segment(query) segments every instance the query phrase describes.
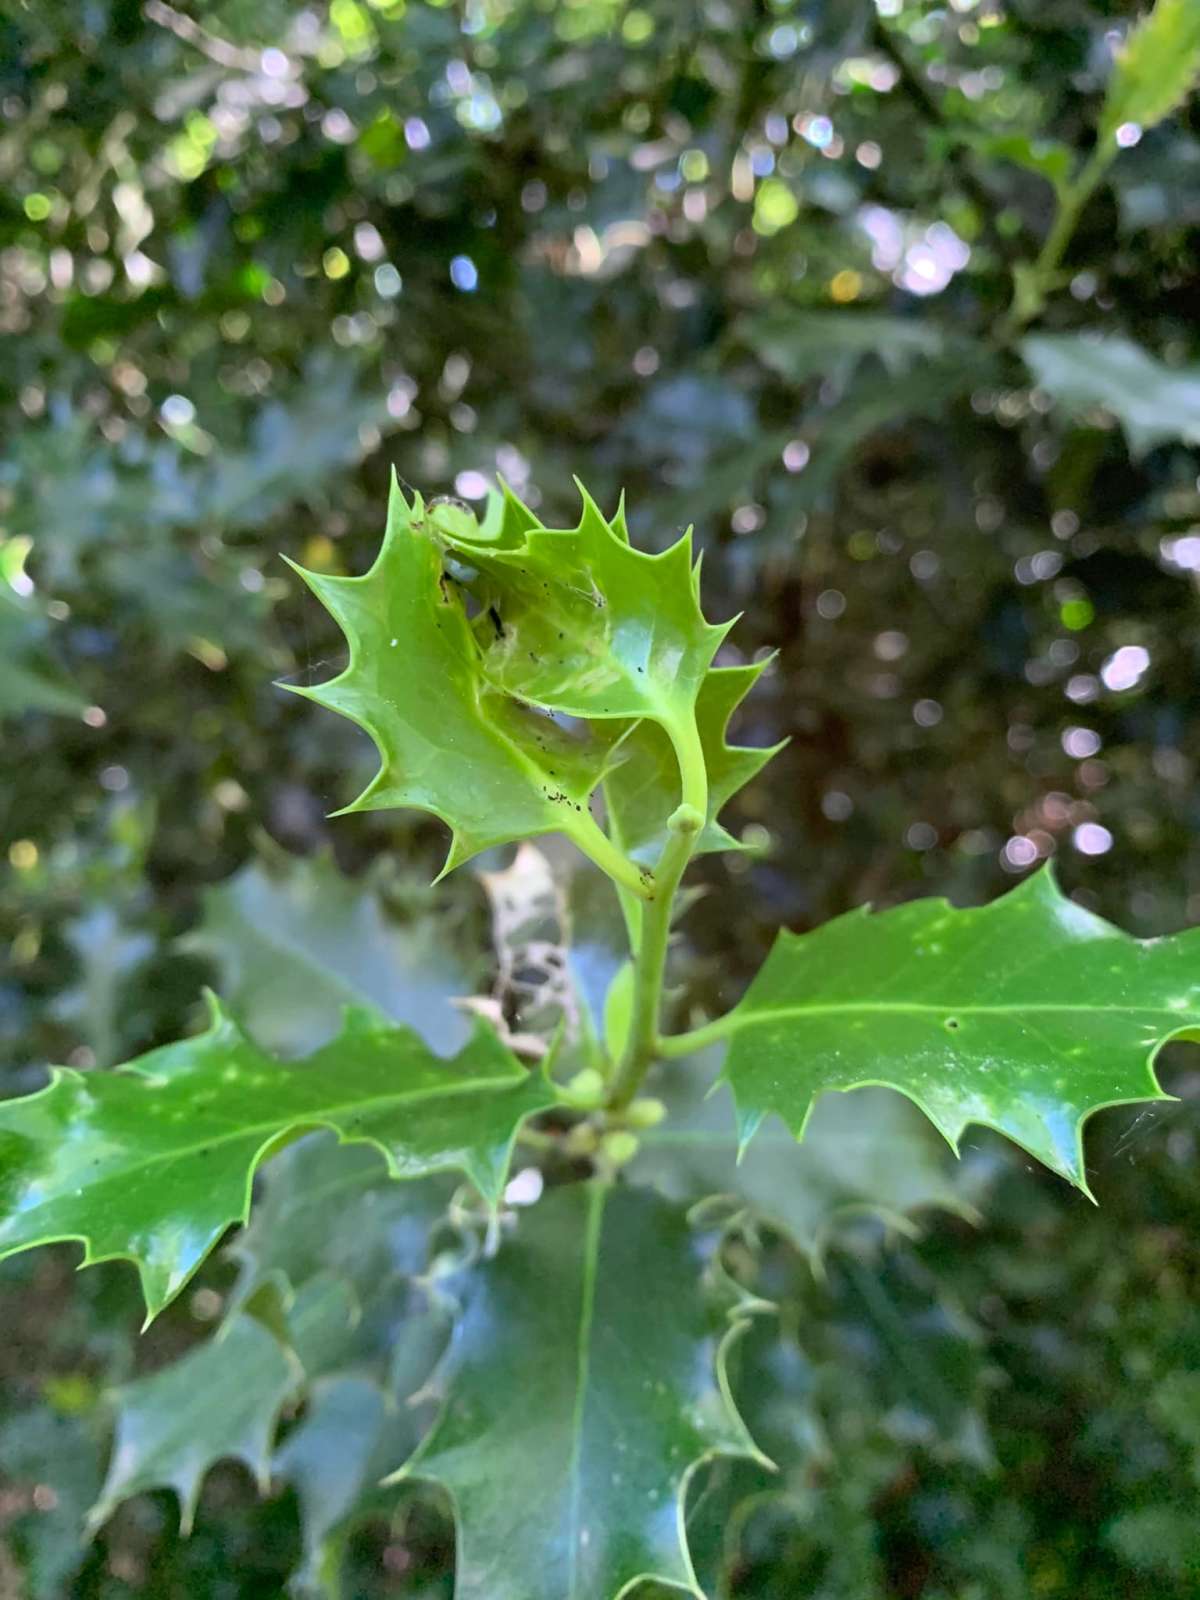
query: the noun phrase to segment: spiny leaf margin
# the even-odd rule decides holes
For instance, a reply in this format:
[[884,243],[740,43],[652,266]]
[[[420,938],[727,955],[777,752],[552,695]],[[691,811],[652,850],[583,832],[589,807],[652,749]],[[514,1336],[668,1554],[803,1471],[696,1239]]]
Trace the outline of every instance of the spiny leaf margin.
[[699,601],[699,562],[693,556],[691,528],[658,554],[638,549],[629,543],[622,505],[610,522],[577,478],[582,505],[579,522],[572,528],[546,528],[508,489],[473,537],[462,517],[430,518],[447,549],[477,569],[472,589],[482,608],[473,625],[483,672],[497,688],[556,713],[591,721],[648,719],[662,726],[679,756],[686,790],[690,773],[703,782],[695,704],[717,650],[738,618],[717,625],[706,620]]
[[[450,1496],[459,1537],[455,1600],[621,1600],[649,1580],[703,1599],[687,1545],[684,1510],[688,1484],[699,1467],[717,1457],[745,1458],[772,1466],[755,1446],[734,1404],[727,1372],[728,1354],[755,1314],[771,1309],[736,1286],[713,1257],[716,1239],[700,1240],[686,1212],[648,1188],[594,1182],[555,1189],[521,1216],[516,1236],[504,1242],[495,1258],[470,1270],[454,1335],[427,1392],[442,1397],[443,1411],[416,1452],[388,1482],[416,1479],[439,1482]],[[506,1472],[500,1454],[506,1447],[523,1460],[531,1458],[533,1432],[561,1450],[560,1430],[570,1430],[566,1487],[553,1474],[537,1520],[513,1509],[525,1500],[523,1472]],[[588,1460],[582,1435],[588,1428],[587,1385],[605,1381],[593,1369],[606,1361],[638,1399],[604,1386],[604,1419],[597,1432],[612,1461]],[[507,1540],[487,1540],[484,1497],[509,1495],[511,1506],[494,1525],[512,1530]],[[502,1368],[514,1360],[540,1372],[538,1399]],[[661,1473],[644,1460],[647,1431],[663,1430]],[[663,1372],[686,1349],[686,1376],[674,1383]],[[645,1280],[660,1290],[657,1318],[639,1286]],[[630,1338],[648,1340],[644,1360],[630,1360]],[[563,1526],[554,1525],[550,1498],[561,1493]],[[601,1491],[608,1500],[628,1497],[624,1512],[595,1502]],[[505,1299],[529,1307],[525,1321],[513,1317]],[[567,1333],[576,1341],[559,1350],[554,1336]],[[489,1405],[497,1438],[488,1449]],[[584,1510],[581,1499],[588,1478],[593,1491]],[[460,1383],[468,1399],[455,1406]],[[651,1493],[637,1480],[651,1475]]]
[[[718,820],[722,808],[787,746],[786,739],[766,748],[728,743],[729,722],[771,662],[771,657],[749,664],[709,668],[697,697],[696,721],[708,775],[707,818],[695,844],[694,855],[746,848]],[[656,862],[668,839],[667,819],[678,798],[678,769],[667,735],[654,723],[645,720],[635,725],[617,725],[614,730],[625,758],[605,776],[604,791],[610,828],[617,846],[635,861]]]
[[[110,1073],[54,1068],[46,1088],[0,1103],[0,1259],[43,1244],[73,1242],[83,1245],[82,1267],[128,1259],[139,1272],[149,1322],[179,1294],[228,1227],[249,1220],[255,1172],[266,1158],[304,1130],[329,1127],[341,1141],[371,1144],[382,1153],[393,1178],[416,1178],[441,1170],[459,1170],[474,1183],[491,1207],[499,1204],[520,1123],[555,1100],[547,1076],[528,1073],[486,1025],[479,1021],[467,1045],[449,1061],[434,1055],[418,1034],[363,1008],[347,1007],[339,1036],[299,1061],[282,1063],[259,1049],[214,996],[209,995],[210,1024],[206,1032],[155,1050]],[[302,1097],[325,1068],[334,1082],[345,1083],[354,1059],[360,1075],[371,1082],[371,1093],[322,1104],[321,1098],[279,1103],[289,1089]],[[244,1080],[274,1107],[241,1127],[211,1120],[213,1104],[226,1115]],[[139,1215],[135,1179],[160,1166]],[[189,1144],[163,1147],[164,1130],[184,1124]],[[90,1115],[98,1122],[91,1151],[78,1135]],[[405,1093],[401,1072],[405,1067],[427,1081]],[[459,1103],[468,1110],[463,1128],[452,1115]],[[446,1101],[453,1103],[443,1126],[437,1119]],[[426,1126],[413,1121],[414,1107],[426,1113]],[[183,1194],[162,1192],[172,1177]],[[50,1214],[44,1222],[32,1221],[39,1207]],[[58,1172],[38,1162],[61,1162]]]
[[[861,907],[804,936],[783,932],[740,1005],[699,1037],[733,1039],[721,1076],[732,1085],[743,1147],[767,1115],[776,1114],[802,1139],[818,1095],[876,1085],[902,1092],[925,1113],[957,1153],[964,1130],[972,1124],[995,1128],[1090,1197],[1082,1150],[1084,1124],[1095,1112],[1112,1106],[1166,1100],[1153,1066],[1163,1044],[1179,1038],[1200,1039],[1200,928],[1164,939],[1137,940],[1063,896],[1048,866],[990,905],[961,910],[944,900],[919,900],[877,914]],[[983,954],[993,992],[1014,974],[996,973],[999,960],[1017,954],[1017,976],[1035,960],[1067,959],[1046,976],[1051,992],[1072,995],[1089,978],[1108,995],[1140,965],[1147,1003],[1118,1006],[1081,1000],[1048,1003],[1038,1000],[1036,983],[1006,1005],[982,1005],[963,991],[963,972],[979,932],[993,940]],[[863,978],[864,964],[879,963],[881,984],[893,984],[916,963],[923,963],[923,978],[937,988],[939,957],[947,946],[953,952],[943,964],[961,990],[917,999],[875,998]],[[962,1054],[970,1036],[963,1019],[986,1014],[1004,1018],[1014,1031],[980,1059]],[[1108,1076],[1085,1093],[1054,1074],[1085,1057],[1091,1069],[1104,1048],[1119,1064],[1100,1063]],[[1044,1038],[1028,1018],[1032,1012],[1078,1014],[1079,1034],[1068,1033],[1069,1043]],[[977,1085],[994,1069],[1013,1080],[990,1106]],[[860,1038],[873,1011],[888,1017],[887,1031],[879,1039]],[[1103,947],[1105,971],[1090,970],[1086,955]],[[842,1013],[836,1027],[823,1036],[818,1018]],[[1137,1051],[1141,1075],[1134,1077],[1123,1057]],[[928,1015],[931,1038],[911,1019]],[[889,1050],[900,1058],[895,1070],[886,1066]]]
[[279,686],[348,718],[372,737],[381,765],[364,792],[334,815],[406,807],[434,815],[451,829],[451,846],[439,878],[487,848],[551,832],[564,832],[605,870],[643,896],[651,892],[646,873],[620,858],[591,814],[588,803],[614,756],[610,748],[589,735],[573,736],[537,705],[535,696],[519,696],[490,684],[481,669],[480,653],[454,579],[445,566],[446,543],[419,494],[409,506],[393,472],[385,537],[371,569],[359,577],[329,576],[289,563],[331,614],[346,638],[350,657],[343,672],[316,687],[284,683]]

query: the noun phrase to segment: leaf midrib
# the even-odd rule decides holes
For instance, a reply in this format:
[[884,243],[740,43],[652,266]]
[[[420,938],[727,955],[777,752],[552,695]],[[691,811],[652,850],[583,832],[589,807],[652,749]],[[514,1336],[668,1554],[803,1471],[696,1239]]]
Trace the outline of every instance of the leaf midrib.
[[583,1442],[583,1422],[590,1376],[591,1344],[601,1229],[607,1189],[595,1184],[588,1195],[588,1212],[583,1251],[576,1375],[576,1393],[572,1416],[571,1453],[568,1468],[570,1494],[569,1529],[569,1560],[567,1600],[580,1600],[577,1584],[581,1533],[580,1516],[583,1484],[580,1470]]
[[[456,1098],[508,1088],[515,1089],[526,1080],[507,1077],[503,1079],[481,1079],[464,1084],[376,1096],[244,1126],[226,1133],[215,1134],[196,1143],[150,1154],[139,1161],[118,1167],[120,1174],[137,1171],[211,1150],[215,1146],[234,1144],[242,1140],[311,1124],[315,1127],[326,1125],[337,1127],[328,1120],[347,1112],[396,1103],[418,1103],[435,1098]],[[371,1135],[360,1135],[361,1142],[380,1143]],[[112,1177],[113,1169],[107,1168],[103,1176]]]
[[1200,1009],[1175,1010],[1164,1005],[1107,1006],[1084,1003],[1014,1003],[1002,1005],[963,1004],[947,1000],[942,1002],[877,1002],[849,1001],[814,1004],[798,1003],[789,1006],[747,1010],[742,1016],[736,1011],[729,1014],[723,1033],[736,1033],[745,1028],[775,1021],[792,1021],[815,1016],[863,1013],[936,1015],[957,1017],[979,1015],[1017,1016],[1055,1014],[1111,1014],[1129,1017],[1145,1015],[1158,1019],[1167,1016],[1178,1018],[1181,1027],[1200,1023]]

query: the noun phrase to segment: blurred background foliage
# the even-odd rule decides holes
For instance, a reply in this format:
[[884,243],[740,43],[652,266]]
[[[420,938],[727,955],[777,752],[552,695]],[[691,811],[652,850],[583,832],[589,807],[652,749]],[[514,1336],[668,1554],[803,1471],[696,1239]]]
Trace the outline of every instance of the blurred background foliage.
[[[654,548],[696,523],[710,615],[744,614],[729,661],[780,648],[741,721],[742,742],[792,741],[729,819],[754,851],[709,865],[679,973],[709,1003],[732,1001],[780,923],[802,929],[855,904],[933,892],[977,902],[1049,857],[1078,899],[1144,936],[1200,919],[1197,656],[1200,150],[1194,113],[1117,127],[1118,156],[1081,210],[1043,303],[1022,296],[1068,175],[1092,148],[1115,48],[1139,10],[1121,0],[333,0],[329,1],[6,0],[0,8],[0,369],[0,731],[4,752],[0,1091],[37,1088],[48,1060],[104,1068],[197,1023],[201,982],[217,982],[271,1047],[302,1050],[349,990],[452,1037],[455,1015],[431,1007],[486,975],[486,907],[470,874],[428,891],[442,843],[436,823],[384,814],[327,823],[374,767],[363,737],[272,687],[325,678],[340,661],[331,623],[301,596],[277,552],[330,572],[364,571],[380,535],[387,475],[476,504],[499,473],[550,517],[571,516],[576,472],[605,504],[625,488],[635,537]],[[1089,1149],[1099,1212],[990,1140],[971,1151],[970,1204],[838,1246],[817,1264],[767,1227],[744,1269],[781,1309],[741,1350],[738,1393],[780,1473],[717,1469],[695,1484],[689,1526],[705,1584],[738,1600],[988,1600],[1195,1595],[1200,1577],[1200,1311],[1192,1246],[1200,1201],[1187,1060],[1166,1073],[1182,1104],[1098,1118]],[[231,1464],[207,1477],[190,1542],[166,1493],[138,1494],[83,1545],[112,1434],[111,1388],[186,1353],[236,1293],[227,1259],[140,1342],[132,1272],[109,1266],[75,1279],[70,1247],[0,1268],[0,1597],[253,1596],[316,1580],[322,1419],[357,1415],[356,1378],[288,1398],[268,1496]],[[338,1547],[350,1596],[449,1596],[453,1537],[439,1501],[411,1491],[381,1501]],[[370,1341],[346,1360],[372,1374],[383,1358]],[[409,1257],[386,1280],[403,1300]]]

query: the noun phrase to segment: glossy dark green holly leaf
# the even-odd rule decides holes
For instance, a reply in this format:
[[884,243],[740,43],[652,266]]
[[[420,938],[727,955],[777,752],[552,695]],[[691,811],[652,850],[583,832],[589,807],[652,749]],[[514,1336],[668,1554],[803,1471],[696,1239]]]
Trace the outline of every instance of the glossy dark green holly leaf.
[[76,1030],[91,1050],[96,1065],[107,1068],[121,1058],[120,1038],[129,981],[155,949],[155,941],[148,933],[126,926],[116,906],[99,900],[64,925],[64,935],[77,961],[77,979],[54,997],[48,1009],[51,1016]]
[[345,1004],[368,1005],[396,1021],[409,1023],[440,1053],[459,1048],[469,1033],[468,1022],[451,1001],[469,991],[473,974],[460,949],[455,949],[434,917],[418,915],[402,921],[387,911],[376,881],[347,879],[327,855],[313,858],[255,862],[205,892],[202,924],[181,942],[186,949],[210,956],[219,970],[221,993],[253,1038],[269,1050],[291,1055],[316,1047],[337,1031]]
[[395,1497],[378,1489],[380,1478],[416,1444],[417,1419],[409,1408],[392,1404],[377,1384],[357,1374],[341,1374],[316,1385],[307,1412],[276,1451],[272,1464],[272,1476],[294,1488],[300,1508],[303,1560],[288,1584],[292,1593],[322,1597],[342,1596],[339,1571],[346,1539],[362,1516],[384,1509]]
[[[996,1377],[988,1364],[984,1337],[947,1285],[941,1284],[910,1245],[901,1245],[865,1262],[849,1249],[832,1252],[811,1295],[811,1321],[799,1336],[822,1367],[829,1402],[845,1401],[855,1380],[869,1389],[869,1410],[879,1418],[879,1426],[898,1442],[985,1467],[993,1460],[984,1409]],[[854,1366],[854,1381],[845,1371]]]
[[286,1300],[318,1274],[335,1274],[347,1280],[360,1300],[401,1279],[415,1278],[427,1265],[430,1234],[446,1214],[453,1184],[435,1176],[414,1183],[396,1184],[380,1152],[368,1146],[343,1144],[331,1133],[315,1133],[285,1148],[264,1167],[259,1195],[249,1225],[237,1235],[228,1249],[241,1268],[229,1302],[234,1310],[270,1285]]
[[[276,1481],[293,1485],[301,1516],[302,1561],[287,1583],[290,1592],[319,1600],[355,1600],[341,1576],[348,1539],[367,1517],[386,1517],[395,1512],[395,1490],[383,1485],[384,1476],[414,1451],[429,1420],[429,1405],[418,1405],[412,1387],[389,1392],[356,1370],[319,1380],[310,1390],[305,1413],[276,1450],[271,1472]],[[411,1325],[403,1323],[397,1333],[400,1344],[411,1340]],[[429,1376],[429,1368],[423,1368],[421,1382]]]
[[[767,1485],[788,1496],[813,1479],[845,1471],[865,1444],[888,1455],[885,1477],[894,1480],[914,1451],[985,1466],[992,1457],[985,1409],[996,1380],[984,1338],[953,1293],[926,1265],[909,1243],[903,1242],[864,1261],[853,1249],[830,1251],[819,1274],[804,1274],[788,1289],[785,1315],[756,1324],[739,1353],[734,1393],[754,1434],[779,1467],[779,1477]],[[813,1505],[819,1515],[829,1515],[836,1497],[822,1492]]]
[[345,811],[409,807],[434,814],[453,830],[445,872],[490,846],[559,830],[634,890],[644,893],[642,875],[619,857],[589,812],[588,802],[612,757],[604,745],[583,731],[568,730],[509,691],[486,681],[458,587],[443,569],[444,541],[435,535],[419,498],[411,508],[393,480],[384,545],[369,572],[358,578],[332,577],[295,568],[339,624],[349,643],[349,664],[337,678],[314,688],[286,687],[349,718],[371,735],[382,759],[376,778]]
[[438,1421],[401,1475],[434,1479],[450,1493],[458,1534],[456,1600],[615,1600],[649,1577],[698,1596],[683,1529],[682,1498],[696,1464],[715,1455],[753,1456],[751,1440],[729,1401],[723,1370],[726,1348],[745,1314],[729,1286],[706,1282],[707,1255],[682,1212],[648,1190],[575,1185],[553,1191],[521,1217],[495,1258],[475,1268],[464,1286],[462,1312],[437,1379],[446,1399]]
[[[7,1503],[2,1517],[3,1541],[20,1560],[25,1585],[12,1593],[28,1600],[60,1600],[69,1590],[68,1580],[85,1558],[83,1538],[86,1513],[99,1492],[102,1462],[95,1417],[59,1414],[46,1403],[8,1415],[0,1426],[0,1495]],[[0,1581],[0,1594],[8,1594]],[[5,1573],[0,1560],[0,1580]]]
[[49,626],[46,616],[34,598],[18,593],[12,582],[25,576],[22,569],[28,542],[0,539],[0,716],[35,711],[78,716],[87,703],[46,656],[43,642]]
[[[622,726],[615,730],[624,759],[605,777],[604,792],[610,831],[619,848],[634,859],[650,864],[657,860],[667,840],[667,820],[680,798],[679,764],[669,738],[661,726],[645,719],[632,727]],[[726,738],[729,721],[766,666],[766,661],[752,665],[711,668],[702,682],[696,702],[696,720],[708,775],[707,821],[695,844],[695,854],[739,848],[739,842],[716,820],[724,805],[757,774],[784,745],[762,748],[731,745]]]
[[[241,1270],[228,1300],[228,1314],[250,1311],[294,1351],[310,1376],[351,1366],[390,1393],[405,1395],[429,1374],[445,1338],[444,1317],[431,1305],[416,1280],[426,1269],[452,1199],[453,1181],[437,1176],[401,1185],[392,1180],[379,1153],[369,1147],[339,1144],[332,1134],[320,1133],[299,1140],[266,1165],[251,1222],[229,1247]],[[340,1319],[331,1312],[316,1329],[295,1313],[313,1287],[333,1282],[341,1287],[349,1312]],[[399,1361],[397,1328],[404,1327],[404,1362]]]
[[1037,382],[1067,413],[1079,418],[1103,410],[1118,419],[1133,454],[1140,456],[1164,441],[1179,440],[1191,444],[1200,443],[1200,366],[1169,366],[1132,341],[1117,335],[1035,334],[1021,341],[1021,352]]
[[1140,942],[1066,898],[1045,870],[988,906],[961,911],[940,900],[919,900],[876,915],[862,908],[801,937],[784,932],[741,1003],[714,1030],[732,1038],[724,1073],[734,1090],[742,1136],[748,1139],[766,1116],[775,1113],[801,1138],[820,1093],[872,1084],[898,1089],[917,1104],[955,1147],[971,1123],[995,1128],[1086,1191],[1082,1139],[1085,1118],[1104,1106],[1164,1098],[1151,1065],[1161,1043],[1200,1028],[1200,931]]
[[766,365],[791,383],[803,383],[818,377],[844,384],[863,360],[870,358],[880,361],[893,377],[903,376],[917,363],[943,356],[955,343],[942,328],[916,318],[855,311],[826,311],[776,307],[743,319],[737,331]]
[[733,624],[710,625],[701,613],[690,532],[657,556],[632,547],[621,525],[614,529],[580,485],[584,503],[579,524],[571,530],[529,526],[511,544],[488,538],[486,522],[475,540],[431,517],[448,548],[472,568],[462,578],[481,603],[473,625],[485,675],[499,690],[561,714],[584,719],[649,719],[663,728],[682,762],[694,769],[697,763],[696,702],[717,648]]
[[307,1380],[321,1378],[355,1362],[360,1353],[359,1332],[362,1320],[362,1305],[354,1288],[342,1277],[333,1273],[321,1273],[308,1280],[292,1298],[274,1330],[285,1349],[293,1355]]
[[59,1068],[45,1091],[0,1104],[0,1257],[53,1240],[78,1240],[84,1244],[84,1264],[124,1257],[137,1265],[151,1316],[177,1294],[228,1225],[248,1219],[253,1172],[269,1151],[304,1129],[328,1127],[344,1140],[375,1144],[395,1177],[413,1178],[448,1169],[464,1172],[493,1205],[500,1198],[516,1133],[523,1118],[553,1102],[546,1080],[528,1072],[485,1026],[479,1025],[468,1044],[451,1061],[436,1057],[414,1031],[384,1024],[375,1014],[348,1009],[341,1035],[305,1059],[284,1064],[259,1049],[215,1001],[211,1027],[200,1036],[158,1049],[115,1072],[86,1074]]
[[[252,1222],[231,1248],[242,1269],[229,1301],[225,1325],[204,1345],[156,1376],[168,1401],[173,1387],[202,1381],[219,1351],[225,1364],[211,1391],[214,1404],[224,1404],[227,1390],[258,1382],[264,1345],[244,1340],[237,1331],[249,1321],[273,1338],[287,1358],[294,1382],[285,1397],[290,1411],[303,1404],[303,1417],[274,1448],[269,1475],[296,1488],[304,1557],[289,1587],[325,1599],[342,1592],[337,1582],[345,1541],[364,1517],[389,1510],[396,1496],[379,1489],[380,1479],[415,1449],[429,1412],[407,1402],[427,1379],[447,1341],[448,1308],[413,1282],[428,1264],[432,1230],[444,1215],[451,1186],[436,1178],[401,1185],[390,1179],[379,1152],[319,1134],[299,1140],[266,1165]],[[160,1440],[143,1470],[170,1484],[186,1479],[194,1494],[208,1468],[230,1451],[224,1438],[203,1430],[172,1432]],[[277,1404],[256,1413],[261,1438],[274,1439]],[[136,1387],[120,1402],[127,1430],[142,1409]],[[111,1504],[146,1484],[113,1488]]]
[[298,1386],[298,1369],[275,1338],[252,1318],[238,1317],[228,1325],[220,1339],[208,1339],[179,1361],[118,1391],[116,1433],[107,1478],[89,1519],[94,1527],[103,1524],[121,1502],[145,1490],[170,1487],[180,1500],[181,1532],[189,1532],[203,1479],[214,1462],[228,1458],[243,1461],[263,1490],[267,1485],[272,1441],[281,1407]]
[[[323,1393],[341,1379],[344,1369],[360,1367],[356,1337],[360,1311],[347,1285],[327,1273],[308,1280],[288,1310],[282,1339],[256,1318],[236,1312],[209,1338],[151,1376],[126,1385],[116,1393],[116,1432],[107,1477],[89,1520],[98,1527],[121,1502],[146,1489],[172,1488],[180,1500],[182,1532],[188,1533],[205,1474],[221,1459],[239,1459],[251,1470],[261,1491],[268,1487],[275,1436],[282,1409]],[[380,1476],[415,1441],[415,1423],[410,1417],[405,1428],[388,1430],[394,1454],[377,1468]],[[356,1497],[362,1487],[353,1473],[353,1488],[342,1492]],[[337,1475],[337,1462],[329,1461],[326,1481]],[[386,1395],[378,1391],[381,1410],[388,1411]],[[360,1380],[376,1390],[367,1373]],[[393,1337],[405,1325],[394,1322]]]
[[632,1180],[651,1184],[676,1201],[688,1204],[719,1195],[788,1236],[802,1250],[813,1255],[870,1215],[889,1227],[908,1230],[914,1217],[938,1208],[972,1216],[973,1184],[965,1182],[946,1145],[913,1107],[883,1090],[866,1090],[854,1097],[828,1096],[818,1101],[801,1144],[777,1121],[768,1122],[742,1153],[728,1085],[712,1083],[712,1060],[696,1059],[662,1068],[650,1087],[669,1107],[666,1120],[639,1133],[640,1152],[628,1171]]

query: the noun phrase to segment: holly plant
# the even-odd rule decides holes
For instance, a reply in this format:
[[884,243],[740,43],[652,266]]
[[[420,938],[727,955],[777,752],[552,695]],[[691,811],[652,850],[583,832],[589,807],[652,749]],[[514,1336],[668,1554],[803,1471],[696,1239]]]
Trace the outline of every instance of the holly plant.
[[[120,1393],[115,1453],[93,1522],[143,1488],[173,1487],[189,1522],[207,1466],[228,1455],[295,1489],[304,1515],[304,1583],[332,1594],[348,1530],[424,1481],[444,1491],[456,1522],[457,1600],[616,1600],[646,1581],[701,1596],[685,1529],[689,1480],[715,1457],[748,1457],[770,1470],[735,1408],[730,1360],[750,1319],[769,1314],[733,1241],[767,1227],[816,1254],[835,1216],[869,1207],[891,1216],[957,1200],[893,1089],[913,1103],[955,1151],[969,1126],[994,1128],[1086,1193],[1082,1126],[1097,1108],[1163,1098],[1152,1065],[1163,1042],[1200,1033],[1200,932],[1138,942],[1062,894],[1048,868],[982,908],[921,899],[880,913],[862,907],[804,936],[785,931],[737,1006],[689,1031],[668,1031],[664,979],[684,874],[698,855],[744,848],[719,822],[723,806],[775,753],[729,743],[727,725],[767,662],[743,663],[700,607],[700,570],[688,533],[658,554],[632,545],[622,510],[607,518],[585,491],[576,527],[548,527],[507,488],[477,518],[458,502],[409,500],[394,484],[382,550],[363,577],[300,574],[347,636],[349,663],[331,682],[294,691],[358,723],[378,746],[380,770],[347,811],[415,807],[451,830],[445,872],[499,846],[520,846],[511,865],[482,872],[496,923],[501,980],[448,1057],[371,1003],[348,1006],[336,1034],[299,1058],[282,1059],[213,997],[205,1030],[107,1072],[55,1069],[46,1089],[0,1106],[0,1256],[56,1241],[79,1241],[85,1264],[128,1259],[140,1274],[149,1319],[179,1295],[231,1227],[238,1274],[218,1336]],[[586,862],[564,877],[531,839],[569,840]],[[718,1049],[724,1052],[716,1096],[706,1096]]]

